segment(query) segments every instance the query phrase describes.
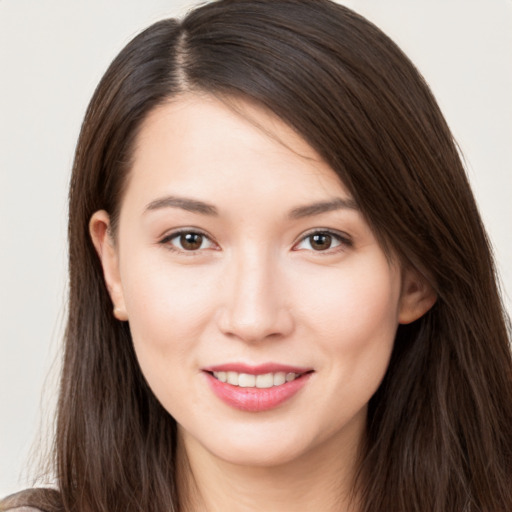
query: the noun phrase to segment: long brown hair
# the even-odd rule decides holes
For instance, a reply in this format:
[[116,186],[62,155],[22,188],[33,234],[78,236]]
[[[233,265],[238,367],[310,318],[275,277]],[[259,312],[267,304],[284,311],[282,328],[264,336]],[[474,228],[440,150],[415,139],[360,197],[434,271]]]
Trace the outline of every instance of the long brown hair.
[[451,134],[425,81],[400,49],[375,26],[348,9],[325,0],[219,0],[197,8],[180,21],[170,19],[156,23],[131,41],[108,68],[89,105],[76,151],[69,201],[69,312],[56,437],[55,465],[65,510],[78,512],[175,511],[181,509],[176,484],[179,468],[175,466],[176,424],[150,391],[135,359],[128,324],[115,321],[99,263],[87,230],[92,212],[103,208],[111,214],[114,229],[140,123],[154,107],[181,92],[197,90],[224,97],[243,97],[273,112],[299,132],[338,174],[386,249],[423,274],[438,293],[437,303],[421,320],[399,328],[389,369],[369,407],[367,433],[359,464],[357,483],[363,512],[390,512],[512,511],[512,364],[507,330],[488,241]]

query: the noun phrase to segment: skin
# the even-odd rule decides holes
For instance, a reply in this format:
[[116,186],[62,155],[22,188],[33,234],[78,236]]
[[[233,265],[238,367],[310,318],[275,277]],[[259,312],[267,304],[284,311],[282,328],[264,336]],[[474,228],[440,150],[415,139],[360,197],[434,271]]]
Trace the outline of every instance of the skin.
[[[435,298],[431,289],[413,270],[406,270],[383,252],[369,226],[338,177],[303,139],[275,116],[240,100],[236,108],[206,95],[185,94],[150,112],[138,137],[126,192],[121,205],[118,233],[109,232],[109,215],[104,211],[95,212],[90,224],[91,235],[101,261],[117,319],[129,322],[137,357],[143,372],[157,398],[178,423],[181,491],[190,510],[295,510],[357,510],[357,498],[349,505],[357,456],[365,426],[367,405],[386,372],[398,324],[414,321],[432,306]],[[202,368],[236,361],[253,365],[272,362],[314,369],[305,386],[289,400],[269,411],[249,412],[230,407],[212,393]],[[341,199],[344,203],[328,211],[292,215],[299,207]],[[183,228],[204,234],[194,251],[175,232]],[[163,200],[170,197],[204,202],[216,209],[216,215],[190,209],[191,203]],[[333,232],[315,245],[311,232]]]

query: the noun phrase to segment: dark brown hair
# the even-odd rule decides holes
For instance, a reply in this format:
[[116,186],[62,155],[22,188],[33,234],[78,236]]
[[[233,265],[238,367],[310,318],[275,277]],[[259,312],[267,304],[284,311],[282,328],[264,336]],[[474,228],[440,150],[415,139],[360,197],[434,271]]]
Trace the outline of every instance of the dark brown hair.
[[241,97],[273,112],[300,133],[341,178],[384,246],[426,277],[439,296],[436,305],[418,321],[399,328],[388,372],[369,406],[366,441],[361,454],[357,483],[363,512],[512,511],[512,364],[507,330],[488,242],[454,142],[434,99],[420,74],[395,44],[376,27],[348,9],[325,0],[222,0],[211,2],[189,13],[182,21],[170,19],[156,23],[131,41],[108,68],[89,106],[78,142],[70,191],[69,222],[70,300],[56,439],[56,473],[66,511],[93,512],[178,510],[175,422],[151,393],[136,362],[128,325],[115,320],[99,262],[89,236],[88,221],[95,210],[106,209],[115,224],[138,130],[149,111],[181,92],[198,90],[225,98]]

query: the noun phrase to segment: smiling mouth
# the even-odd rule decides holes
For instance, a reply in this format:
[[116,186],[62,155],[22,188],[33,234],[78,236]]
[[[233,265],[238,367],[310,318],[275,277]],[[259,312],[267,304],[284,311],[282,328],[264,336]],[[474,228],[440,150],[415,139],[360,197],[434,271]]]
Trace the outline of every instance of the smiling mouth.
[[276,408],[290,399],[306,386],[315,370],[308,368],[292,367],[287,365],[273,364],[265,364],[257,366],[249,366],[237,363],[233,363],[215,367],[204,368],[203,371],[209,385],[214,394],[227,405],[236,409],[249,412],[262,412]]
[[307,374],[311,373],[312,371],[302,372],[304,373],[284,372],[279,372],[260,374],[256,375],[247,373],[241,373],[233,371],[213,371],[211,372],[207,372],[220,382],[229,384],[233,386],[244,388],[253,388],[266,389],[279,386],[296,380]]

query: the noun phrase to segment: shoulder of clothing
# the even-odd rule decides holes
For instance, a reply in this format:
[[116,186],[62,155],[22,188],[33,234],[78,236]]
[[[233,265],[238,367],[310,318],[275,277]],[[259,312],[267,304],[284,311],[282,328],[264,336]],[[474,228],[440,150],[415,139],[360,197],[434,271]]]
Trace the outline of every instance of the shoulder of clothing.
[[0,512],[61,512],[63,509],[60,494],[57,490],[49,488],[35,488],[25,490],[9,496],[0,501]]
[[43,509],[33,507],[21,506],[23,507],[17,507],[13,508],[1,509],[11,512],[45,512],[41,510]]

